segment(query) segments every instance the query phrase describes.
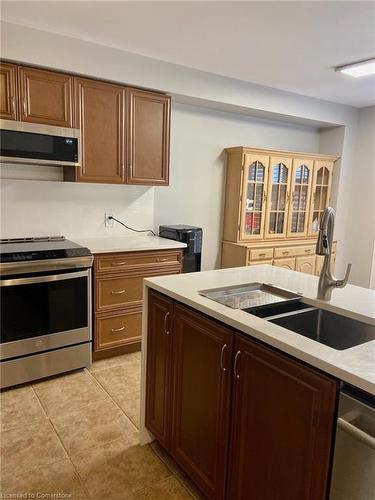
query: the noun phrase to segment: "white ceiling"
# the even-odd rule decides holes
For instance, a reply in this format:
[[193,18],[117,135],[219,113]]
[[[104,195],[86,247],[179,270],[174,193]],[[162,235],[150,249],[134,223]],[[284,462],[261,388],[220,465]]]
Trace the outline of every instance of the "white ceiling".
[[2,20],[76,37],[201,70],[319,98],[361,107],[375,104],[375,76],[356,79],[333,71],[335,66],[375,56],[375,2],[302,2],[90,2],[86,1],[62,2],[4,1],[2,5]]

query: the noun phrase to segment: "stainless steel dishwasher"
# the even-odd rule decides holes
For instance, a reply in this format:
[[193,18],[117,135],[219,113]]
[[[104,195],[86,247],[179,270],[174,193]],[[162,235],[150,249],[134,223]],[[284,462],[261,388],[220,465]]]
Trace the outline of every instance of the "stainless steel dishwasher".
[[332,476],[330,500],[375,500],[375,409],[374,402],[375,398],[352,388],[344,387],[340,396]]

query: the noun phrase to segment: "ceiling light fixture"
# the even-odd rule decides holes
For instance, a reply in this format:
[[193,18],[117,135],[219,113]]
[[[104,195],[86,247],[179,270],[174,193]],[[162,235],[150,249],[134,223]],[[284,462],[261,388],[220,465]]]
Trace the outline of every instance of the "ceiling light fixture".
[[375,74],[375,58],[371,58],[373,59],[369,59],[341,66],[335,68],[335,71],[344,73],[356,78],[359,77],[371,75]]

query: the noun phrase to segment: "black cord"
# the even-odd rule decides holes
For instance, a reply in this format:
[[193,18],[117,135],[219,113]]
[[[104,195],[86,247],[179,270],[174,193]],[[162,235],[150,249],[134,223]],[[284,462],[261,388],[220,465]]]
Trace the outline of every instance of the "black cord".
[[112,216],[108,216],[108,219],[113,220],[117,222],[126,228],[132,231],[140,233],[147,232],[151,232],[155,237],[156,235],[154,231],[150,229],[146,230],[138,230],[130,227],[126,225],[126,224]]

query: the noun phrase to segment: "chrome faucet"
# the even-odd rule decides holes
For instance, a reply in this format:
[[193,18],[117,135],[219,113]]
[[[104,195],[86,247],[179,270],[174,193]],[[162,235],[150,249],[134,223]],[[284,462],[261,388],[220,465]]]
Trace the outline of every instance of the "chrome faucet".
[[334,211],[332,207],[327,207],[324,212],[320,223],[318,240],[316,246],[316,255],[324,255],[324,261],[319,279],[318,288],[318,299],[326,300],[330,300],[332,291],[336,287],[342,288],[347,284],[349,277],[351,268],[351,264],[348,265],[344,279],[339,280],[332,275],[330,267],[333,241],[334,219]]

